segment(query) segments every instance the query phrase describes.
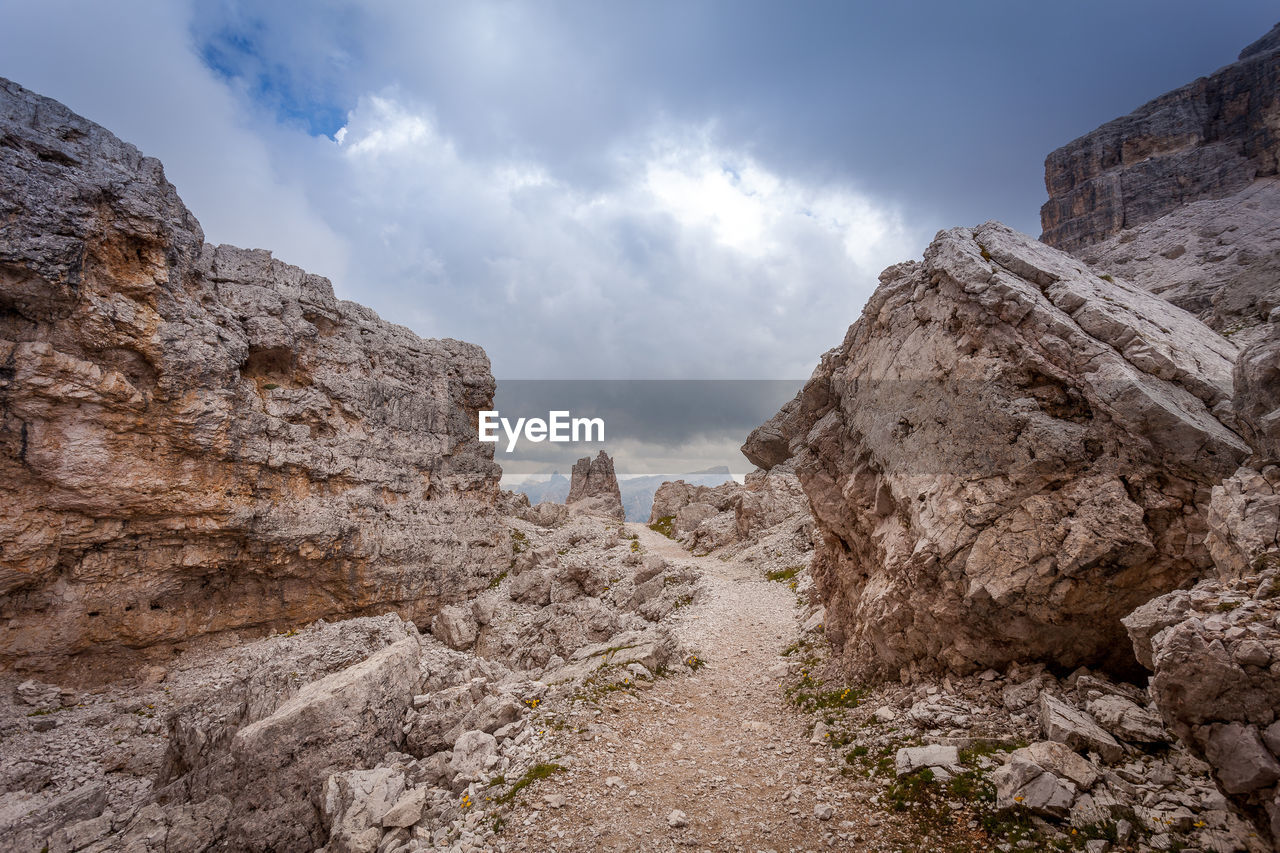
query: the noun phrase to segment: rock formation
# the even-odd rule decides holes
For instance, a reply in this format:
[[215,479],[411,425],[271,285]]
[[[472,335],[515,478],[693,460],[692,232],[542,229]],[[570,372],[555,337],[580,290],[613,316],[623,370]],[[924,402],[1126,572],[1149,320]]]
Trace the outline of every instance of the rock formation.
[[968,672],[1021,660],[1039,660],[1069,669],[1084,664],[1122,672],[1136,668],[1120,621],[1132,608],[1201,576],[1211,564],[1204,542],[1209,489],[1234,470],[1249,448],[1213,414],[1228,409],[1236,348],[1185,312],[1134,286],[1100,278],[1074,258],[991,222],[978,228],[941,232],[920,262],[892,266],[841,346],[827,354],[797,398],[749,438],[742,451],[755,463],[768,468],[788,453],[811,504],[820,539],[812,568],[826,608],[826,632],[849,671],[863,678],[934,669]]
[[571,474],[570,491],[564,503],[578,511],[602,515],[622,521],[625,517],[620,490],[611,459],[602,449],[595,458],[583,457],[574,464]]
[[1221,790],[1245,812],[1273,844],[1280,842],[1280,703],[1280,571],[1275,568],[1229,580],[1207,580],[1188,590],[1179,590],[1151,601],[1125,619],[1138,655],[1154,673],[1150,688],[1166,724],[1197,756],[1208,763]]
[[1209,326],[1243,347],[1262,336],[1270,315],[1280,304],[1280,178],[1260,179],[1227,198],[1198,201],[1172,211],[1154,221],[1116,234],[1098,243],[1078,249],[1075,253],[1101,274],[1122,277],[1197,315]]
[[482,349],[453,340],[423,340],[361,306],[335,299],[329,281],[273,259],[268,252],[210,245],[155,161],[57,103],[0,80],[0,520],[0,664],[45,665],[80,652],[146,648],[209,633],[296,625],[319,618],[393,610],[424,622],[439,606],[482,588],[509,560],[507,531],[494,510],[499,470],[475,432],[477,411],[490,406],[495,385]]
[[1045,181],[1049,197],[1041,211],[1044,242],[1072,252],[1122,231],[1153,221],[1177,207],[1203,199],[1219,199],[1241,191],[1257,179],[1280,174],[1280,24],[1266,36],[1243,50],[1237,62],[1146,104],[1128,116],[1114,120],[1053,152],[1046,160]]
[[732,482],[711,486],[689,484],[682,480],[665,482],[655,494],[648,524],[680,541],[695,553],[704,553],[736,543],[757,543],[764,537],[778,533],[774,528],[784,524],[799,550],[807,551],[811,546],[811,519],[803,490],[793,471],[785,463],[767,471],[758,470],[747,475],[743,484]]

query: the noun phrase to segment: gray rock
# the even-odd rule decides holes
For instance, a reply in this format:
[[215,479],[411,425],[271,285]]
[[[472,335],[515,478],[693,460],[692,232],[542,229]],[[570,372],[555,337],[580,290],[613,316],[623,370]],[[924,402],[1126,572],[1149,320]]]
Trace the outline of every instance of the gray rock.
[[186,785],[195,800],[211,793],[225,794],[234,805],[228,829],[228,843],[279,848],[321,845],[324,833],[309,799],[332,774],[373,762],[402,740],[401,722],[410,706],[418,670],[419,648],[417,640],[409,637],[348,668],[305,686],[271,715],[239,730],[230,743],[231,763],[217,776],[206,774]]
[[353,770],[329,776],[324,783],[321,800],[321,813],[328,829],[329,839],[325,849],[326,853],[352,853],[375,850],[381,840],[384,817],[402,798],[407,787],[403,772],[394,768],[379,767],[367,770]]
[[1274,785],[1280,778],[1280,763],[1267,749],[1256,728],[1238,723],[1212,724],[1205,746],[1206,756],[1224,790],[1229,794],[1243,794]]
[[1086,706],[1087,710],[1102,727],[1121,740],[1136,743],[1162,743],[1169,740],[1169,735],[1165,731],[1158,713],[1150,709],[1141,707],[1132,701],[1121,696],[1107,695],[1089,701]]
[[1077,751],[1094,751],[1108,762],[1118,761],[1123,755],[1123,748],[1109,733],[1102,729],[1088,713],[1075,708],[1045,692],[1041,694],[1039,701],[1039,725],[1048,739],[1062,743]]
[[1015,750],[1012,755],[1022,760],[1031,762],[1058,777],[1069,780],[1081,791],[1091,789],[1099,777],[1099,773],[1093,765],[1064,744],[1056,741],[1045,741],[1031,744],[1027,747]]
[[475,781],[480,779],[497,758],[497,742],[493,735],[480,731],[469,731],[460,735],[453,748],[453,754],[448,768],[455,776],[455,781]]
[[424,788],[417,788],[404,793],[395,803],[381,818],[381,825],[385,828],[396,828],[412,826],[421,819],[426,805],[428,791]]
[[992,773],[991,778],[997,788],[997,808],[1024,808],[1036,813],[1058,818],[1066,817],[1076,793],[1075,784],[1059,778],[1037,764],[1020,757],[1011,757],[1010,761]]
[[918,747],[906,747],[898,749],[895,756],[895,772],[898,777],[906,776],[926,768],[940,768],[953,772],[959,772],[959,756],[957,747],[935,744]]
[[470,609],[457,606],[445,606],[433,619],[431,625],[432,634],[449,647],[458,650],[467,650],[475,644],[477,633],[477,625]]

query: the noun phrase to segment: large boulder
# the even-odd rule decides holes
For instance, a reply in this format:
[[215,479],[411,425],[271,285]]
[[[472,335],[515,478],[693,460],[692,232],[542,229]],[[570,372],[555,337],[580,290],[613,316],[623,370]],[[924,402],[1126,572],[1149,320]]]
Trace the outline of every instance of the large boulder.
[[742,451],[759,466],[776,464],[783,438],[811,507],[820,537],[812,568],[827,609],[825,631],[847,668],[860,677],[894,677],[929,668],[969,672],[1033,659],[1069,669],[1084,664],[1122,672],[1137,668],[1120,619],[1138,606],[1203,574],[1211,563],[1204,542],[1209,489],[1237,467],[1250,449],[1213,414],[1227,409],[1236,348],[1189,314],[1134,286],[1099,277],[1077,260],[996,223],[941,232],[919,262],[892,266],[841,346],[826,354],[798,398],[749,438]]
[[52,665],[75,653],[111,653],[243,628],[290,627],[324,618],[392,610],[417,620],[484,587],[508,560],[507,532],[495,509],[500,471],[474,429],[478,410],[490,408],[495,385],[482,349],[454,340],[426,340],[354,303],[338,301],[328,280],[271,258],[270,252],[209,245],[157,161],[51,100],[0,79],[0,406],[0,602],[8,624],[0,639],[0,664]]
[[199,772],[181,777],[161,792],[161,799],[198,802],[222,795],[234,804],[224,835],[231,849],[303,850],[321,847],[327,827],[321,816],[325,781],[332,775],[372,765],[404,741],[402,725],[419,681],[420,640],[410,636],[380,650],[367,659],[307,685],[269,715],[238,730],[230,741],[228,753]]

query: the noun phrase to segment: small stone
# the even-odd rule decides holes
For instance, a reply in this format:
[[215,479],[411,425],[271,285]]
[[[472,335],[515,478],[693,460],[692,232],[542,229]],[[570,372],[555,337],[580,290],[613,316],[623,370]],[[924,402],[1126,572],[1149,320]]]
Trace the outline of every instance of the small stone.
[[686,815],[682,810],[675,809],[670,812],[667,819],[668,825],[672,828],[680,828],[688,825],[688,820]]
[[905,747],[898,750],[895,757],[895,770],[897,777],[905,776],[924,768],[950,768],[959,765],[958,747],[953,746],[930,745],[919,747]]
[[814,814],[815,818],[821,821],[829,821],[834,815],[834,808],[828,804],[819,803],[814,805]]
[[606,778],[604,785],[608,788],[620,788],[624,787],[623,779],[617,776],[610,776]]

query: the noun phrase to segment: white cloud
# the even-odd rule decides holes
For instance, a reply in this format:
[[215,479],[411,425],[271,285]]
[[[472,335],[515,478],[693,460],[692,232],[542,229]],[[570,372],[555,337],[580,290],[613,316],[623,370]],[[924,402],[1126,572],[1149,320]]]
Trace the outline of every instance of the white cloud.
[[440,128],[430,108],[395,89],[362,98],[341,133],[341,166],[323,182],[335,197],[324,205],[333,226],[356,246],[350,286],[389,316],[432,316],[425,333],[468,337],[487,347],[499,376],[717,376],[770,377],[807,375],[822,350],[837,343],[873,287],[879,269],[908,255],[916,239],[891,209],[846,187],[814,185],[788,177],[715,139],[714,128],[656,127],[642,139],[623,141],[603,156],[605,177],[588,188],[556,174],[549,165],[520,158],[492,159],[468,152]]
[[[590,132],[595,145],[590,163],[540,158],[483,99],[482,85],[467,134],[454,133],[439,120],[430,90],[416,85],[410,56],[392,45],[387,53],[403,65],[403,85],[361,96],[334,138],[313,137],[254,106],[251,94],[217,77],[202,64],[187,34],[188,9],[178,4],[127,0],[109,6],[58,1],[7,13],[0,41],[1,73],[65,103],[164,160],[168,173],[213,240],[272,249],[278,257],[331,277],[340,296],[357,299],[424,335],[469,339],[487,348],[498,377],[571,377],[758,378],[807,376],[822,351],[837,343],[873,288],[880,268],[917,253],[925,238],[902,222],[891,207],[848,186],[801,179],[718,137],[713,116],[695,124],[661,118]],[[498,86],[514,57],[496,49],[472,74]],[[461,16],[474,39],[490,38],[492,27],[478,14]],[[59,48],[51,51],[42,33],[58,32]],[[479,142],[475,128],[489,124],[494,132]]]
[[[306,186],[285,178],[275,164],[278,153],[256,124],[262,118],[253,114],[228,86],[213,75],[192,51],[188,32],[189,8],[186,3],[131,0],[101,3],[48,0],[30,4],[4,2],[0,8],[0,73],[31,90],[59,100],[164,163],[167,175],[203,226],[208,240],[271,249],[277,257],[336,279],[345,278],[348,253],[345,238],[333,231],[311,206]],[[291,134],[288,145],[306,147],[320,142]]]

